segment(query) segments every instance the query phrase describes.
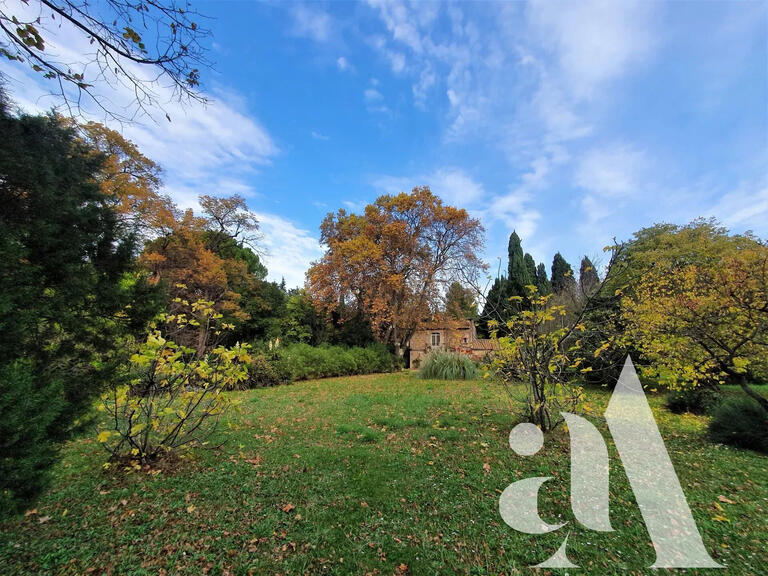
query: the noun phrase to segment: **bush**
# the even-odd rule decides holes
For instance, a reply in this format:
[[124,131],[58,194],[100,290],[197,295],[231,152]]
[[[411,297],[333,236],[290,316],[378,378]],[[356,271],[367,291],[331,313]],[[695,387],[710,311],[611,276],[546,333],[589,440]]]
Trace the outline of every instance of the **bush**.
[[756,450],[761,452],[768,453],[768,413],[756,402],[750,398],[742,397],[727,400],[714,409],[712,419],[709,426],[709,436],[712,441],[737,447]]
[[347,349],[339,346],[325,346],[315,347],[301,343],[278,349],[277,358],[274,364],[276,370],[288,380],[299,380],[360,374],[380,373],[392,371],[395,366],[394,359],[385,346],[378,344],[363,348],[357,347]]
[[422,379],[461,380],[473,379],[477,377],[478,370],[476,364],[472,359],[465,355],[457,353],[445,352],[430,352],[423,360],[419,374]]
[[56,422],[63,414],[66,406],[61,384],[37,377],[27,362],[18,361],[0,368],[0,458],[0,518],[18,511],[31,502],[45,487],[48,479],[48,471],[55,460],[57,451]]
[[252,357],[252,360],[248,367],[248,378],[244,383],[246,388],[272,387],[291,381],[291,375],[281,363],[271,360],[265,354],[259,354]]
[[[218,346],[199,356],[196,350],[177,344],[163,336],[159,330],[153,330],[130,358],[130,363],[126,370],[128,385],[121,385],[119,380],[113,383],[112,389],[102,395],[102,409],[107,415],[100,427],[98,439],[111,455],[114,461],[127,460],[134,468],[158,459],[170,452],[203,442],[214,430],[219,418],[231,403],[230,398],[220,392],[229,389],[237,389],[248,377],[247,367],[252,360],[248,345],[237,344],[229,348]],[[187,325],[204,327],[201,337],[206,350],[211,331],[218,331],[217,318],[212,302],[199,301],[192,305],[197,317],[191,319],[184,314],[173,316],[173,321],[179,328]],[[169,326],[171,316],[164,316],[159,319]]]
[[709,386],[698,386],[698,387],[672,391],[668,395],[666,399],[666,405],[669,410],[677,414],[688,412],[695,414],[708,414],[718,405],[721,399],[720,391],[717,388]]

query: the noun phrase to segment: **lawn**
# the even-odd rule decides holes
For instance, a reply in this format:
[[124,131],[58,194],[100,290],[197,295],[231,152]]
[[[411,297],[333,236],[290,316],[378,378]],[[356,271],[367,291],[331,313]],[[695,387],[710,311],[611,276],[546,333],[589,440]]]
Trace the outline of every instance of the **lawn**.
[[[126,473],[102,468],[106,455],[94,438],[84,438],[67,445],[50,491],[41,498],[35,511],[2,526],[0,534],[0,570],[4,574],[444,574],[518,574],[554,553],[570,527],[569,557],[590,574],[646,574],[655,556],[626,479],[611,443],[611,515],[614,533],[595,533],[573,523],[553,534],[537,537],[515,532],[502,522],[497,510],[499,493],[512,481],[531,476],[553,476],[541,491],[540,506],[544,520],[571,519],[568,496],[568,437],[563,430],[548,437],[541,453],[525,459],[511,452],[506,439],[515,421],[505,392],[488,382],[421,381],[408,373],[305,382],[285,387],[235,393],[242,402],[240,413],[232,414],[216,439],[224,445],[198,450],[185,459],[154,469]],[[672,414],[662,407],[662,396],[650,397],[654,413],[707,548],[728,569],[714,574],[768,574],[768,457],[707,443],[705,436],[706,417]],[[607,390],[591,390],[589,408],[607,440],[607,429],[599,417],[609,397]]]

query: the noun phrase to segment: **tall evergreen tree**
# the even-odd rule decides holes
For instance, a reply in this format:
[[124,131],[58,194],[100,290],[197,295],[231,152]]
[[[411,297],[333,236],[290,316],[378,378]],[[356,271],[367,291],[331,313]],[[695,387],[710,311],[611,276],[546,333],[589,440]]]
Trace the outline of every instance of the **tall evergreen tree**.
[[549,280],[547,276],[547,272],[544,263],[539,263],[536,269],[536,285],[541,295],[546,295],[552,293],[552,287]]
[[533,284],[533,278],[530,274],[529,269],[526,263],[519,236],[513,231],[509,238],[508,251],[508,285],[507,298],[514,296],[527,297],[526,285]]
[[0,94],[0,222],[0,416],[0,515],[28,502],[44,487],[48,470],[54,462],[58,446],[84,418],[105,381],[113,377],[115,345],[136,311],[125,306],[131,302],[139,281],[129,274],[135,237],[123,234],[113,200],[101,192],[97,180],[106,158],[77,137],[75,130],[67,127],[55,116],[11,116]]
[[571,267],[559,252],[554,255],[551,273],[551,285],[554,293],[561,293],[569,287],[573,285],[574,281],[573,276],[573,272]]
[[594,265],[588,257],[584,256],[581,262],[580,268],[579,283],[582,294],[586,296],[591,296],[598,288],[600,284],[600,279]]
[[524,261],[528,272],[528,276],[530,279],[530,284],[536,285],[537,277],[536,263],[531,254],[525,252]]
[[506,294],[508,290],[506,277],[496,278],[485,299],[485,303],[478,323],[478,331],[481,336],[488,337],[491,331],[488,325],[489,321],[494,320],[498,322],[502,322],[506,319],[507,301]]

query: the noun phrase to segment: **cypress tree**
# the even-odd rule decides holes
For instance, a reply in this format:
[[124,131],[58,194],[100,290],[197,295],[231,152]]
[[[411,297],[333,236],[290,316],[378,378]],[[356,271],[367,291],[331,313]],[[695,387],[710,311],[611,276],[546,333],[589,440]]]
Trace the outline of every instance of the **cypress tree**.
[[584,256],[581,262],[579,280],[580,288],[583,294],[590,297],[598,288],[600,284],[600,279],[594,266],[590,259],[586,256]]
[[546,268],[544,263],[539,263],[536,269],[536,285],[541,295],[546,295],[552,293],[552,287],[549,280],[547,276]]
[[528,292],[524,287],[533,283],[533,279],[530,275],[523,252],[519,236],[513,231],[509,238],[508,251],[508,287],[507,298],[514,296],[526,297]]
[[525,253],[524,260],[528,274],[528,276],[531,280],[530,284],[537,285],[537,273],[535,260],[533,258],[529,253]]
[[488,323],[491,319],[501,323],[506,320],[507,307],[508,303],[506,298],[506,294],[508,290],[507,279],[503,276],[496,279],[488,292],[485,299],[485,303],[478,324],[478,330],[481,336],[488,337],[490,334]]
[[560,293],[573,284],[574,283],[572,268],[562,256],[559,252],[554,255],[551,273],[551,285],[554,293]]

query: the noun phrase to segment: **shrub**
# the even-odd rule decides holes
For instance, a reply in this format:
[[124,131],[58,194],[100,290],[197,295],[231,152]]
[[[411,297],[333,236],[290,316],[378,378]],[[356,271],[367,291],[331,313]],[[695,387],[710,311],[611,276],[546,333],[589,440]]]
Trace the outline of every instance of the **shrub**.
[[[194,350],[164,338],[159,330],[154,330],[131,357],[127,373],[128,385],[117,384],[102,396],[102,408],[108,415],[100,429],[97,440],[105,445],[113,460],[127,459],[133,467],[151,462],[171,451],[201,442],[213,431],[220,416],[230,404],[229,397],[220,393],[224,390],[235,388],[248,378],[247,366],[251,361],[247,346],[237,345],[230,348],[219,346],[201,355]],[[184,322],[197,327],[205,327],[201,337],[204,344],[208,342],[209,331],[217,331],[216,321],[221,316],[214,313],[212,302],[200,301],[193,305],[197,318],[188,320],[184,314],[173,317],[176,324]],[[170,320],[171,316],[166,316],[162,320]]]
[[742,448],[746,448],[768,453],[768,413],[754,400],[744,397],[726,400],[715,409],[709,427],[709,436],[712,441]]
[[274,362],[276,369],[288,379],[295,380],[386,372],[394,369],[394,361],[392,356],[384,346],[380,344],[364,347],[345,348],[338,346],[327,346],[313,347],[307,344],[300,343],[277,349],[277,358]]
[[38,495],[47,484],[48,471],[55,460],[57,451],[56,432],[56,422],[65,411],[65,401],[61,384],[36,377],[28,362],[18,361],[0,368],[0,456],[0,517],[16,512]]
[[285,371],[280,363],[269,359],[265,354],[258,354],[253,356],[251,362],[248,366],[248,379],[242,383],[242,387],[253,388],[276,386],[291,381],[291,375]]
[[706,414],[711,412],[719,403],[721,399],[720,391],[717,388],[709,386],[698,386],[693,388],[689,387],[681,390],[675,390],[668,393],[666,400],[666,405],[670,411],[678,414],[688,412],[695,414]]
[[419,375],[423,379],[460,380],[473,379],[477,377],[478,369],[474,361],[466,355],[455,353],[437,351],[439,352],[430,352],[422,361]]

